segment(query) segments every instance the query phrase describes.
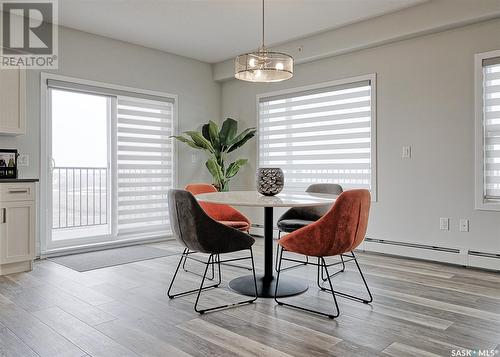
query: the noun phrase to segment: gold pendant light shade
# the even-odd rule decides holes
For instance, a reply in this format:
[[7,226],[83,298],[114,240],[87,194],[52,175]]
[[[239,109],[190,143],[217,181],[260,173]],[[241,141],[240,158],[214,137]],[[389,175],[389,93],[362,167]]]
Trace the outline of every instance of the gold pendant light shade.
[[287,54],[268,50],[264,45],[265,22],[264,13],[265,15],[264,0],[262,0],[262,45],[257,51],[240,55],[235,58],[235,78],[240,80],[252,82],[277,82],[289,79],[293,76],[294,65],[294,61],[293,57]]
[[277,82],[289,79],[293,76],[293,66],[294,62],[292,57],[284,53],[270,51],[261,48],[259,51],[240,55],[236,57],[235,64],[235,78],[241,80],[253,82]]

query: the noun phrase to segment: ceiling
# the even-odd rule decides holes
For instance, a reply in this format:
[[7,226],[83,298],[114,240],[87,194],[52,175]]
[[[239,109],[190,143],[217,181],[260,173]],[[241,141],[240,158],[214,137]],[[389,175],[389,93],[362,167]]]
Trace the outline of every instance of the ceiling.
[[[218,62],[255,49],[260,45],[261,31],[261,0],[59,0],[59,23],[68,27],[192,58],[211,63]],[[427,1],[428,0],[266,0],[266,44],[274,45],[395,11]]]

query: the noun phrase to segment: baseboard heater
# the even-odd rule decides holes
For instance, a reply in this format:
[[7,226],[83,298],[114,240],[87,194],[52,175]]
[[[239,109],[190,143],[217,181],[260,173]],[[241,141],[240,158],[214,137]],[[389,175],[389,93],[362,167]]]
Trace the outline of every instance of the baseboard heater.
[[485,252],[471,251],[469,249],[468,254],[468,255],[482,257],[492,258],[496,259],[500,259],[500,254],[488,253]]
[[431,250],[436,251],[451,253],[459,254],[460,253],[459,249],[443,247],[426,245],[410,243],[393,241],[378,239],[367,237],[366,236],[365,241],[365,242],[369,242],[383,244],[399,246],[414,248]]
[[467,253],[469,266],[485,269],[496,271],[500,271],[500,254],[494,253],[489,253],[469,250]]
[[[263,224],[253,223],[251,225],[251,230],[250,234],[254,237],[260,238],[264,238],[263,231],[264,233],[264,226]],[[276,229],[277,231],[277,227],[273,227],[273,233]]]

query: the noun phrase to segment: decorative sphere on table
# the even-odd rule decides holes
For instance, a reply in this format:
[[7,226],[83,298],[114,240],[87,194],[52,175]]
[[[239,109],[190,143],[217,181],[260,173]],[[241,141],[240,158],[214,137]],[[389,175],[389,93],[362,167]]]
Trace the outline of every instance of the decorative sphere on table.
[[259,168],[257,174],[257,188],[258,192],[264,195],[269,196],[273,196],[281,192],[283,188],[284,184],[284,176],[283,171],[279,168]]

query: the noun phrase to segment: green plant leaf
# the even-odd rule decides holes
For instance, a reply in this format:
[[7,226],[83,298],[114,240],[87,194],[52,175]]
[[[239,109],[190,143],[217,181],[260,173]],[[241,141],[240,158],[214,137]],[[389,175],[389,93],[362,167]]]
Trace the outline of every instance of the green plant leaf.
[[210,141],[210,137],[209,132],[208,124],[204,124],[202,127],[202,134],[204,138]]
[[249,128],[244,131],[235,138],[234,139],[231,143],[230,147],[227,151],[228,153],[233,151],[245,144],[246,142],[255,136],[256,130],[255,128]]
[[200,149],[203,150],[204,148],[197,145],[194,141],[190,140],[189,139],[182,136],[172,136],[170,137],[174,138],[179,141],[185,143],[191,147],[196,149]]
[[208,124],[208,130],[209,140],[211,141],[213,148],[217,151],[221,151],[220,147],[219,134],[219,130],[218,125],[214,122],[210,120]]
[[229,118],[228,118],[223,122],[222,127],[219,133],[219,139],[221,148],[221,152],[222,151],[229,147],[229,143],[232,141],[235,136],[237,132],[237,121],[233,119]]
[[225,177],[228,179],[233,177],[237,174],[241,167],[247,163],[248,161],[248,159],[240,159],[230,164],[227,169]]
[[211,159],[207,160],[205,164],[210,173],[214,179],[215,183],[217,183],[220,187],[220,184],[224,181],[224,175],[221,168],[215,159],[211,158]]
[[214,150],[210,142],[206,139],[203,136],[200,132],[194,131],[186,131],[185,134],[189,136],[196,145],[210,152],[210,153],[214,153]]

